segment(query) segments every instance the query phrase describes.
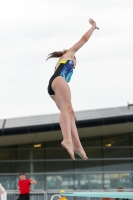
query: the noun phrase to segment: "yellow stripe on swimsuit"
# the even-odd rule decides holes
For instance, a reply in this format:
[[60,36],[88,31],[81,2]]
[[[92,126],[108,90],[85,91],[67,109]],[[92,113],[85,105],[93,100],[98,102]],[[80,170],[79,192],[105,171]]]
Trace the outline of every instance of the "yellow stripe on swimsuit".
[[57,64],[64,64],[68,61],[66,60],[61,60],[59,61],[58,61],[55,67],[55,70],[58,69],[56,68]]
[[57,64],[64,63],[64,64],[68,61],[66,60],[61,60],[57,62]]

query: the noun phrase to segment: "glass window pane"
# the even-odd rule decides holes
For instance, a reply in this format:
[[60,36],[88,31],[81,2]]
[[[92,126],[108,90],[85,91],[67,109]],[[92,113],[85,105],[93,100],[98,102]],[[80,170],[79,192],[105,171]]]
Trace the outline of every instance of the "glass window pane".
[[123,173],[107,173],[109,174],[105,173],[104,176],[104,186],[107,188],[111,188],[109,189],[115,188],[119,188],[117,187],[122,186],[124,188],[132,188],[132,174],[130,173],[126,173],[127,172]]
[[65,171],[69,172],[67,171],[72,172],[73,172],[73,161],[59,161],[61,162],[53,161],[47,161],[45,164],[46,173],[47,172],[59,172],[57,171],[63,172],[67,172]]
[[130,140],[132,147],[133,145],[133,133],[131,134],[130,135]]
[[44,159],[45,149],[41,148],[35,148],[31,150],[32,154],[32,158],[35,159]]
[[130,148],[123,148],[125,147],[121,148],[107,147],[108,148],[103,148],[103,157],[106,158],[130,158],[131,156]]
[[0,148],[0,160],[14,160],[15,158],[15,149],[12,148],[10,149],[7,148],[3,149]]
[[124,135],[120,135],[114,136],[107,136],[103,137],[103,146],[106,146],[104,147],[109,146],[130,146],[129,134],[128,136],[128,134]]
[[31,154],[31,150],[29,149],[17,149],[17,160],[29,160],[31,157],[32,159]]
[[75,178],[75,189],[78,190],[94,189],[102,189],[103,187],[103,185],[102,174],[79,174],[77,175],[76,173]]
[[[87,156],[90,158],[88,159],[93,158],[102,158],[102,151],[101,147],[96,147],[98,148],[84,148],[85,151]],[[80,157],[76,155],[75,157],[78,158]]]
[[65,189],[69,189],[73,190],[74,188],[74,184],[73,175],[69,174],[62,174],[56,175],[50,174],[52,175],[46,175],[46,187],[47,191],[49,189],[57,189],[61,190],[62,188]]
[[41,173],[43,174],[38,174],[40,175],[36,174],[31,175],[33,174],[27,174],[27,177],[32,178],[35,180],[36,180],[37,184],[33,185],[31,185],[31,190],[46,190],[45,187],[46,189],[46,185],[45,178],[46,180],[45,174]]
[[53,147],[49,148],[46,148],[45,153],[46,160],[47,159],[70,159],[70,157],[67,151],[67,150],[62,147],[56,148],[58,147],[52,148]]
[[83,161],[82,160],[80,161],[75,162],[75,172],[79,172],[79,171],[83,172],[87,172],[90,171],[88,172],[93,171],[102,171],[102,161],[91,160]]
[[33,172],[44,172],[45,170],[45,162],[43,161],[41,162],[33,162]]
[[88,137],[90,138],[81,139],[81,142],[84,148],[87,147],[101,147],[101,137],[93,137],[95,138],[90,137],[92,138]]
[[16,165],[15,167],[15,162],[0,162],[0,173],[15,173],[16,172],[15,169]]
[[[61,141],[53,141],[55,142],[51,141],[50,142],[46,142],[45,145],[46,148],[60,148],[61,144]],[[56,134],[56,133],[55,132],[55,134]]]
[[17,187],[15,186],[17,186],[16,177],[15,175],[0,175],[0,182],[4,187],[5,188],[7,189],[5,190],[12,190],[10,189],[16,190]]
[[31,162],[32,163],[28,162],[17,162],[16,165],[16,172],[20,173],[23,172],[27,173],[28,172],[33,172],[33,163]]
[[[133,159],[133,147],[131,147],[131,156]],[[133,169],[133,160],[131,160],[132,166],[132,171]]]
[[104,163],[104,171],[131,171],[131,165],[130,161],[126,160],[105,160],[103,161]]

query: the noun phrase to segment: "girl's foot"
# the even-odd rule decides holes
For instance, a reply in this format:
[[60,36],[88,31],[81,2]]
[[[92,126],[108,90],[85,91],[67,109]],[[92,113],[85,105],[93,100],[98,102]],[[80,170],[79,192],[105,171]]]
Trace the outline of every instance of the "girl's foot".
[[82,159],[87,160],[88,160],[88,158],[84,152],[80,151],[75,151],[75,154],[79,155]]
[[88,160],[88,158],[82,146],[81,146],[77,148],[74,148],[74,153],[78,155],[83,159],[86,160]]
[[67,142],[63,140],[61,143],[61,144],[68,152],[73,160],[76,160],[74,155],[73,146],[71,142]]

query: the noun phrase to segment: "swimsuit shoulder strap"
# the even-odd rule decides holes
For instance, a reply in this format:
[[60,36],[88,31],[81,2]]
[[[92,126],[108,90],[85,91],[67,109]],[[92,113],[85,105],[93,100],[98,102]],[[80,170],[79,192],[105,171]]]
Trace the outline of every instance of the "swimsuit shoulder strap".
[[55,67],[55,71],[56,70],[56,66],[59,64],[64,64],[68,61],[66,60],[62,60],[58,61]]
[[68,61],[66,60],[61,60],[57,62],[57,64],[64,63],[64,64]]

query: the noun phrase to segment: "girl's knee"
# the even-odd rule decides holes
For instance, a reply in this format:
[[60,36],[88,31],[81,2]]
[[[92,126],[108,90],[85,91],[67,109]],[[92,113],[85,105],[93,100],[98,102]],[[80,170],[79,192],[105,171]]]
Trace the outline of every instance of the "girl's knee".
[[72,117],[76,118],[75,117],[75,113],[72,107],[70,106],[69,105],[68,109],[71,116]]
[[75,113],[71,105],[67,105],[63,106],[63,108],[61,109],[61,113],[62,112],[68,113],[71,117],[75,118]]

